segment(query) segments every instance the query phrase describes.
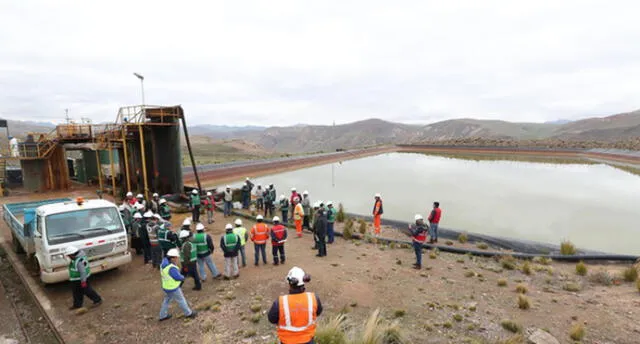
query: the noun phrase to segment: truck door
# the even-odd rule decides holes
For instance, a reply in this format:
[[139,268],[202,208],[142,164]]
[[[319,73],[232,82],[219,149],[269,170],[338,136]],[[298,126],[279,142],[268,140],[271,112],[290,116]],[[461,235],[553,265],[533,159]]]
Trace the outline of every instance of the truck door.
[[[42,239],[44,224],[44,217],[38,215],[34,224],[33,237],[34,244],[35,248],[35,252],[44,252],[43,249],[43,239]],[[43,258],[45,257],[40,257]]]

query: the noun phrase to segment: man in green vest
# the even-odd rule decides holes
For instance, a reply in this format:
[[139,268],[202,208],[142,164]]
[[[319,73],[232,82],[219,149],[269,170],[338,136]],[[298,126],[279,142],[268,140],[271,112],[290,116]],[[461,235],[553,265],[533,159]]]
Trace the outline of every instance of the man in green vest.
[[102,303],[102,299],[88,283],[88,279],[90,275],[90,265],[84,252],[73,246],[66,247],[65,254],[70,258],[70,263],[68,267],[69,271],[69,278],[72,283],[73,305],[70,309],[71,310],[82,308],[83,304],[83,299],[85,295],[92,300],[94,305],[99,305]]
[[201,205],[201,201],[199,192],[197,189],[193,189],[190,197],[190,201],[189,205],[192,212],[192,218],[193,222],[199,222],[200,211]]
[[[225,279],[235,278],[239,277],[238,263],[237,256],[240,249],[241,243],[240,239],[237,234],[233,233],[233,227],[231,224],[227,224],[225,228],[227,233],[221,237],[220,244],[222,250],[224,254],[225,260]],[[231,274],[233,269],[233,275]]]
[[328,244],[332,244],[334,241],[334,225],[336,218],[337,211],[333,206],[333,205],[332,201],[327,201],[326,205],[327,207],[326,211],[327,215],[327,230]]
[[162,218],[166,221],[170,221],[171,217],[171,211],[170,207],[167,202],[166,199],[162,198],[159,202],[159,213]]
[[158,227],[157,233],[157,237],[164,255],[165,257],[170,249],[178,247],[178,238],[177,234],[170,229],[170,222],[162,222]]
[[[238,219],[235,220],[235,227],[232,231],[240,238],[241,244],[239,252],[240,252],[240,256],[238,256],[238,259],[242,258],[242,267],[246,267],[245,245],[248,239],[248,231],[243,226],[242,220],[238,218]],[[239,266],[239,261],[238,264]]]
[[162,281],[162,287],[165,294],[163,302],[160,311],[159,320],[162,321],[172,318],[170,314],[168,314],[168,309],[170,301],[175,300],[183,311],[185,318],[196,318],[197,312],[190,309],[188,304],[181,289],[181,286],[185,278],[180,272],[178,266],[180,254],[178,249],[170,249],[163,261],[162,261],[160,270]]
[[205,226],[201,223],[196,224],[196,233],[192,241],[196,248],[197,254],[197,262],[199,275],[203,283],[207,278],[205,266],[209,269],[214,279],[221,277],[221,275],[213,261],[212,254],[214,250],[214,247],[211,236],[205,233]]
[[182,230],[180,233],[179,237],[182,242],[181,251],[181,258],[183,273],[185,276],[189,276],[193,277],[195,285],[193,290],[201,290],[201,282],[200,278],[198,274],[197,265],[197,250],[195,246],[190,238],[192,237],[191,232]]

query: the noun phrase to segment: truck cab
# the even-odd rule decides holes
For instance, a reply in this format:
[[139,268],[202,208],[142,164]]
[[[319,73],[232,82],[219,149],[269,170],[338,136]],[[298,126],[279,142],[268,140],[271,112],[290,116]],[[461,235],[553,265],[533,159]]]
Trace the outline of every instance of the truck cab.
[[[69,260],[64,253],[67,246],[74,246],[85,252],[90,264],[92,274],[112,269],[131,262],[132,258],[128,248],[128,242],[125,227],[116,205],[108,201],[99,199],[85,201],[80,198],[74,201],[69,199],[57,200],[48,204],[28,203],[5,204],[5,220],[11,228],[15,246],[26,252],[29,257],[33,257],[39,270],[41,280],[45,283],[55,283],[69,280],[68,270]],[[23,214],[23,221],[18,220],[19,214]]]

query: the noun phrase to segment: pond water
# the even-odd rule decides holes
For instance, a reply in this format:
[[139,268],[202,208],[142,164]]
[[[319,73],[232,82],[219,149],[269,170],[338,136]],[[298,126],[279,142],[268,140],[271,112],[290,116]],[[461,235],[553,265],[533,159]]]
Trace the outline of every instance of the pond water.
[[520,157],[513,160],[474,159],[409,153],[390,153],[381,155],[256,178],[256,183],[273,183],[279,194],[290,195],[290,188],[295,186],[299,192],[308,189],[312,201],[320,199],[343,203],[347,212],[370,215],[373,205],[373,194],[381,192],[384,203],[384,218],[412,221],[415,214],[428,215],[433,201],[439,201],[443,210],[442,227],[479,233],[558,244],[567,238],[579,247],[613,253],[640,254],[640,177],[604,164],[575,160],[524,161]]

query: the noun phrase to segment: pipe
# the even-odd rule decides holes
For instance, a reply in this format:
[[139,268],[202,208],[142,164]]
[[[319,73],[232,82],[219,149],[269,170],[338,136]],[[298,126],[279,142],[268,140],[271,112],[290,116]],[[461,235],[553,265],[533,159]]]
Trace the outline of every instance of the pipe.
[[145,199],[149,199],[148,194],[147,173],[146,169],[145,148],[144,140],[143,127],[141,124],[138,125],[140,138],[141,158],[142,162],[143,184],[143,191]]
[[193,169],[194,176],[195,176],[199,192],[202,193],[202,188],[201,183],[199,178],[195,161],[190,143],[185,117],[183,111],[180,112],[182,112],[180,117],[182,122],[182,125],[189,154]]
[[126,139],[126,126],[125,124],[122,128],[122,135],[123,149],[125,168],[125,174],[126,180],[127,192],[131,191],[130,178],[130,174],[128,162],[127,144]]
[[97,146],[96,147],[95,153],[96,157],[96,162],[97,164],[99,185],[100,191],[103,191],[103,187],[102,174],[101,166]]
[[111,174],[112,190],[112,194],[115,199],[116,195],[116,186],[114,168],[113,157],[113,153],[112,144],[110,140],[108,143],[109,154],[110,166]]

